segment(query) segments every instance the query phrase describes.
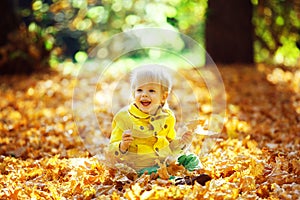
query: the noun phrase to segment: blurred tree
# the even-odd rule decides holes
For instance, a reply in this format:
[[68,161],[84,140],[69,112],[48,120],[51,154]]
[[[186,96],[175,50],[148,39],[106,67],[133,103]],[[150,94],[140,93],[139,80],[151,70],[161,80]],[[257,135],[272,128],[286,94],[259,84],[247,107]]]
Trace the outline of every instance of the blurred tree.
[[[0,45],[0,73],[29,72],[49,62],[53,66],[60,62],[70,58],[75,62],[82,61],[84,56],[77,55],[87,55],[94,47],[110,39],[114,34],[135,28],[150,27],[158,27],[166,29],[176,30],[191,37],[203,46],[205,40],[208,53],[212,56],[215,62],[231,63],[238,62],[248,63],[268,61],[290,65],[294,65],[299,55],[300,38],[299,34],[300,26],[299,14],[300,6],[299,0],[282,0],[278,1],[270,0],[170,0],[151,1],[139,0],[10,0],[1,0],[0,5],[2,19],[0,23],[1,32]],[[135,59],[150,55],[149,50],[132,52],[129,56]],[[114,53],[113,49],[108,48],[100,50],[106,54]],[[19,26],[20,18],[22,18],[22,24]],[[183,49],[183,45],[177,47]]]
[[[26,25],[22,22],[17,9],[19,2],[18,0],[9,1],[11,0],[2,0],[0,3],[0,15],[2,20],[0,22],[0,66],[0,75],[5,74],[9,74],[30,73],[34,71],[44,69],[44,66],[48,66],[47,62],[50,54],[50,50],[45,45],[46,40],[42,34],[42,32],[30,30]],[[27,0],[23,0],[21,5],[31,8],[31,1]],[[31,29],[35,29],[32,26]]]
[[246,0],[208,0],[208,5],[206,27],[205,33],[206,45],[206,49],[209,54],[216,63],[253,63],[253,27],[251,22],[252,18],[252,5],[250,1]]
[[[32,10],[30,14],[32,19],[31,24],[37,25],[55,38],[54,45],[54,53],[60,62],[71,57],[76,63],[76,53],[89,52],[96,46],[110,39],[113,35],[130,29],[146,27],[160,27],[166,29],[177,30],[192,37],[203,45],[204,28],[204,17],[206,6],[206,0],[172,0],[168,1],[164,0],[160,1],[130,0],[43,0],[32,0]],[[149,50],[132,52],[131,57],[139,58],[145,56]],[[106,52],[115,53],[110,49],[105,49]]]
[[300,39],[300,0],[282,0],[278,1],[270,0],[257,0],[253,1],[254,5],[253,20],[252,20],[255,27],[255,40],[254,44],[255,56],[255,62],[265,62],[272,63],[281,64],[289,66],[300,65],[299,61],[300,57],[299,45]]
[[8,37],[8,33],[9,33],[17,29],[19,23],[18,18],[14,9],[15,7],[14,5],[15,1],[7,0],[1,0],[0,3],[0,12],[1,16],[0,25],[0,46],[6,44],[7,42]]

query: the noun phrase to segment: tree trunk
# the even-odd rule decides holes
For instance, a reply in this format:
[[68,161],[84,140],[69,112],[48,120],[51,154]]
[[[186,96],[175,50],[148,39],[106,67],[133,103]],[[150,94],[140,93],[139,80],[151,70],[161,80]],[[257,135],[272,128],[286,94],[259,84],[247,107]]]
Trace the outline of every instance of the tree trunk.
[[0,23],[0,46],[1,46],[7,43],[7,37],[9,33],[17,29],[19,24],[19,21],[15,11],[14,8],[15,1],[13,0],[1,0],[0,3],[0,14],[1,18]]
[[[0,15],[1,19],[0,24],[0,75],[11,74],[29,74],[36,71],[41,71],[48,68],[48,61],[50,53],[45,47],[45,39],[41,33],[37,32],[32,32],[28,31],[28,27],[26,25],[22,20],[20,15],[18,14],[17,9],[21,8],[25,8],[30,9],[32,1],[30,0],[0,0]],[[30,18],[26,20],[28,25],[30,22]]]
[[250,0],[208,0],[208,6],[206,26],[205,34],[206,42],[206,48],[207,52],[211,57],[215,63],[222,63],[226,64],[235,63],[253,63],[254,58],[253,51],[253,37],[252,12],[252,5]]

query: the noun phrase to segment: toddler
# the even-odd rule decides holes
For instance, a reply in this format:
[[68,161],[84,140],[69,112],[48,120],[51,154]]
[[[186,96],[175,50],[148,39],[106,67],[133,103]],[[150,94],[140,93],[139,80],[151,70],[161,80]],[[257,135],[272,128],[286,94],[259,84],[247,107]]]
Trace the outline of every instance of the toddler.
[[[149,174],[157,172],[158,166],[155,161],[164,162],[168,156],[178,155],[183,152],[188,145],[192,140],[192,133],[188,131],[180,138],[176,138],[175,124],[176,120],[174,114],[169,108],[167,103],[167,99],[172,87],[171,77],[164,68],[158,65],[146,65],[135,69],[131,75],[131,87],[133,99],[132,103],[119,111],[114,117],[112,124],[112,131],[109,148],[111,153],[118,159],[136,170],[140,175],[146,172]],[[182,155],[178,160],[179,164],[184,165],[190,172],[199,168],[200,164],[198,157],[193,154],[188,156]]]

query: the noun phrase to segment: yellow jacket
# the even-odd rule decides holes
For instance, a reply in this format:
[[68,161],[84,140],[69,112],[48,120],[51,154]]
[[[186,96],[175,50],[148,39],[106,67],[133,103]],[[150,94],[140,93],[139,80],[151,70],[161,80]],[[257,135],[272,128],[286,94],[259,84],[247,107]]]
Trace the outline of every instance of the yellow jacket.
[[[185,148],[180,146],[179,139],[176,139],[176,133],[174,128],[175,124],[175,117],[172,111],[166,108],[159,108],[156,115],[150,115],[142,112],[133,104],[132,104],[120,110],[114,117],[112,124],[112,128],[113,128],[110,140],[109,151],[117,158],[137,170],[146,167],[152,166],[156,164],[155,160],[158,159],[161,161],[165,160],[167,156],[169,156],[180,153]],[[122,139],[122,135],[125,130],[131,130],[134,139],[126,153],[122,153],[119,148],[120,143]]]

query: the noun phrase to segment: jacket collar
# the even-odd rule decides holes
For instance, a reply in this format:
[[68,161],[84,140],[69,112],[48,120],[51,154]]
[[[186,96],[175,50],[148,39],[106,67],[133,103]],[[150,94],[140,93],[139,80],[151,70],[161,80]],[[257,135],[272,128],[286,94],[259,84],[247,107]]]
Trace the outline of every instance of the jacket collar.
[[133,103],[129,105],[129,109],[128,110],[130,114],[137,118],[149,118],[150,116],[150,115],[145,113],[138,109],[138,107]]

